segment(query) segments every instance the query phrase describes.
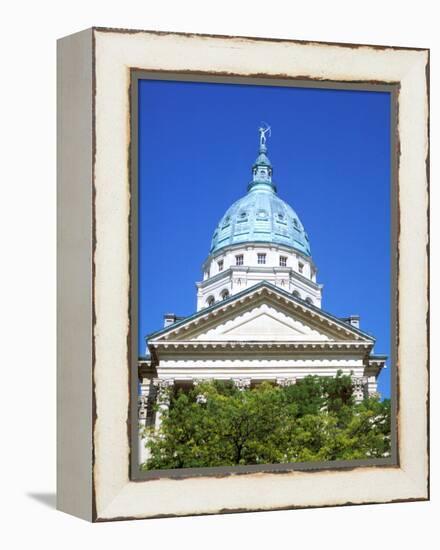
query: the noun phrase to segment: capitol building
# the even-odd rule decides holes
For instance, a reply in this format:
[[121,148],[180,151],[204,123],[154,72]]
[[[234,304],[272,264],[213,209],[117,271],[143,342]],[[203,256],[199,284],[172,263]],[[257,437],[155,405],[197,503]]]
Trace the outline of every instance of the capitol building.
[[[230,206],[215,228],[209,253],[202,265],[202,280],[197,283],[196,312],[183,318],[173,313],[165,314],[163,328],[147,336],[146,354],[138,361],[139,391],[138,409],[141,435],[145,426],[159,427],[164,404],[156,411],[155,403],[163,388],[189,388],[203,380],[231,380],[241,389],[251,388],[265,380],[282,385],[289,385],[308,375],[335,376],[338,371],[351,376],[356,400],[377,394],[377,379],[386,362],[387,356],[373,354],[374,337],[360,329],[359,317],[339,318],[321,308],[323,286],[318,282],[316,266],[312,258],[309,236],[296,212],[278,196],[278,190],[273,178],[273,168],[268,156],[267,139],[270,128],[260,128],[258,155],[252,167],[252,176],[245,195]],[[147,457],[146,442],[141,440],[139,461],[144,462]]]

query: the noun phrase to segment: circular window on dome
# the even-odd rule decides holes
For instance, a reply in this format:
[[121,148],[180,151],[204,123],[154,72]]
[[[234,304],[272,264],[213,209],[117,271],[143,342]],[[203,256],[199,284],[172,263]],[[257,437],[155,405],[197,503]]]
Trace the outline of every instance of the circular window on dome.
[[264,210],[259,210],[257,214],[257,217],[260,219],[267,219],[268,215],[266,211]]

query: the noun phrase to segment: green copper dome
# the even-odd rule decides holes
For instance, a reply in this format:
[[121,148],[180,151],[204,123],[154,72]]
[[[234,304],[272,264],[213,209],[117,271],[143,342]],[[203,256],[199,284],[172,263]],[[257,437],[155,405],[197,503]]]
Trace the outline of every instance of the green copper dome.
[[269,129],[260,128],[260,143],[259,154],[252,170],[253,178],[249,184],[247,194],[236,202],[229,208],[221,219],[213,235],[210,253],[212,254],[227,246],[244,243],[273,243],[290,247],[306,255],[311,256],[310,247],[307,234],[295,211],[284,201],[278,197],[276,187],[272,180],[272,166],[267,155],[265,134]]

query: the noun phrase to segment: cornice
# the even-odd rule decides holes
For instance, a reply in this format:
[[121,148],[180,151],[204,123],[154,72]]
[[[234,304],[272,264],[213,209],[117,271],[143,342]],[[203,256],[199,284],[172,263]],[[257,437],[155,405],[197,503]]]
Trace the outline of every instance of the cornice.
[[341,342],[327,341],[323,342],[311,341],[306,342],[278,341],[203,341],[183,340],[181,341],[151,341],[149,344],[151,348],[158,351],[163,350],[172,352],[175,351],[214,351],[223,352],[227,350],[233,351],[246,350],[262,350],[283,353],[287,351],[304,351],[318,353],[322,351],[340,352],[351,351],[355,351],[364,354],[372,349],[373,343],[354,341]]

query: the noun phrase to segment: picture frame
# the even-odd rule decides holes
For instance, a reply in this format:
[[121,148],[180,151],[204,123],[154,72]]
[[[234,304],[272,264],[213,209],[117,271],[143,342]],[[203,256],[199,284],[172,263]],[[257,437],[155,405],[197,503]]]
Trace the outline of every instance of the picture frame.
[[[420,500],[429,499],[429,429],[428,282],[429,130],[429,50],[358,45],[93,28],[59,40],[58,47],[58,289],[58,509],[91,521],[99,521]],[[137,168],[135,86],[136,79],[147,74],[178,79],[226,82],[270,82],[288,86],[315,86],[333,89],[388,89],[393,95],[393,213],[393,326],[395,353],[392,360],[394,392],[394,451],[390,460],[379,459],[375,464],[327,464],[324,468],[273,466],[156,473],[147,477],[137,475],[137,412],[134,404],[137,388],[136,239],[136,188],[133,184]]]

